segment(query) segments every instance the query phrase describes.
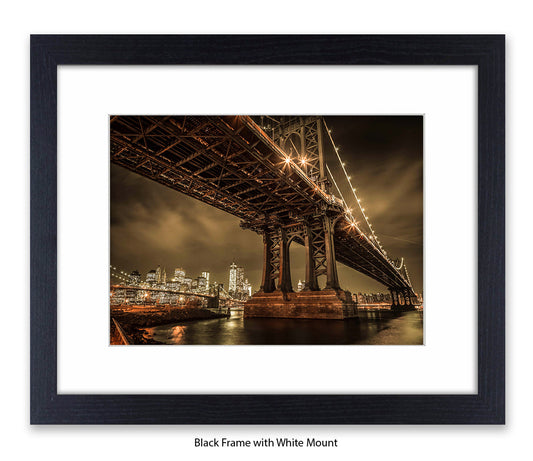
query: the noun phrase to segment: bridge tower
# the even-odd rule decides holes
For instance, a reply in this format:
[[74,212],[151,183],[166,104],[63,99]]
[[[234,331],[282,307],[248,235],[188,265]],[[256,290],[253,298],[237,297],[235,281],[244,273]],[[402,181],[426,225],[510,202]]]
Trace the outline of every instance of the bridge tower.
[[275,119],[270,117],[269,122],[270,134],[272,138],[304,171],[315,183],[319,184],[324,191],[329,193],[329,189],[330,185],[327,178],[324,154],[324,123],[321,116],[282,116]]
[[[251,228],[262,235],[264,247],[262,284],[260,289],[245,306],[245,316],[251,317],[347,318],[356,316],[356,307],[349,292],[342,290],[338,279],[334,241],[334,231],[337,220],[342,216],[343,210],[339,204],[335,203],[330,205],[322,204],[307,216],[295,215],[288,220],[279,220],[275,215],[267,216],[260,222],[251,223],[243,222],[242,227]],[[326,172],[324,153],[324,144],[325,130],[322,118],[317,116],[281,116],[260,120],[262,128],[288,156],[324,192],[329,193],[330,185]],[[291,279],[289,246],[294,242],[305,246],[306,256],[306,273],[304,289],[300,292],[293,292]],[[324,275],[326,279],[324,288],[320,289],[317,278]]]

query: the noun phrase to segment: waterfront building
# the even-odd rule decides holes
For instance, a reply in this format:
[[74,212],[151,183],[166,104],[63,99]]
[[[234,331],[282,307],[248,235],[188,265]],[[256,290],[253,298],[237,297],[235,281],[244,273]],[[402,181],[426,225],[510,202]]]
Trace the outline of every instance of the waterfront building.
[[214,281],[209,285],[208,290],[208,294],[214,296],[216,296],[218,293],[219,288],[222,290],[223,285],[218,286],[220,285],[215,281]]
[[206,279],[206,286],[209,287],[210,279],[210,272],[206,271],[203,271],[200,276]]
[[301,292],[304,289],[305,285],[305,280],[301,281],[302,280],[299,280],[297,286],[297,292]]
[[252,295],[252,287],[251,283],[249,283],[248,279],[245,279],[244,286],[244,292],[247,297],[251,297]]
[[156,275],[156,270],[151,270],[147,273],[146,282],[151,285],[156,283],[157,282]]
[[175,280],[172,280],[166,283],[166,288],[170,290],[179,291],[180,286],[179,282]]
[[159,284],[160,282],[161,284],[161,269],[160,265],[158,265],[155,272],[155,283]]
[[138,290],[128,289],[129,290],[125,290],[125,298],[124,303],[127,304],[134,304],[136,301]]
[[197,289],[199,293],[205,293],[207,290],[207,281],[206,277],[202,276],[201,276],[197,278]]
[[188,277],[184,277],[183,280],[182,285],[185,285],[186,289],[181,291],[190,291],[192,287],[192,282],[193,282],[192,278]]
[[363,293],[359,292],[359,293],[353,295],[354,302],[361,304],[380,304],[391,303],[392,299],[390,293]]
[[174,280],[181,284],[181,282],[182,284],[186,274],[184,269],[182,268],[176,268],[174,274]]
[[129,285],[136,286],[138,286],[141,282],[141,275],[137,270],[133,270],[129,275]]

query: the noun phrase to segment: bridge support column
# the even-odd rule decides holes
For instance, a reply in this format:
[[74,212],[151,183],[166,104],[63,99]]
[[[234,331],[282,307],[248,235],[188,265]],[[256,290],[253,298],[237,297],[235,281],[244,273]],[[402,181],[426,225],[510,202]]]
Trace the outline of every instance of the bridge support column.
[[391,288],[389,290],[391,294],[391,309],[397,309],[399,305],[399,303],[397,291]]
[[414,309],[414,304],[412,296],[411,289],[407,288],[390,288],[391,295],[392,299],[391,309],[394,310],[401,311],[410,310]]
[[278,289],[285,293],[292,292],[292,286],[290,270],[290,263],[289,244],[287,236],[285,229],[281,228],[279,232],[280,232],[280,245],[279,280]]
[[411,307],[412,303],[411,304],[411,299],[409,289],[405,289],[407,290],[404,290],[404,297],[406,306],[407,306]]
[[[325,216],[314,222],[315,227],[311,229],[309,223],[304,223],[297,228],[293,225],[286,228],[275,227],[265,228],[263,234],[265,246],[263,280],[262,290],[256,293],[244,305],[244,318],[285,318],[330,319],[340,320],[357,317],[358,311],[350,293],[339,288],[333,241],[332,228],[335,221]],[[301,292],[293,292],[291,283],[289,249],[290,242],[296,239],[306,246],[306,265],[307,289]],[[318,290],[317,274],[327,275],[327,285],[325,290]],[[277,279],[277,288],[274,283]]]
[[263,269],[262,282],[260,287],[260,291],[267,293],[273,292],[275,288],[274,281],[271,276],[273,267],[272,266],[272,240],[271,236],[269,232],[265,230],[263,234],[264,251],[263,262]]
[[340,289],[337,271],[333,236],[334,232],[333,231],[334,221],[326,215],[323,220],[324,230],[326,262],[326,277],[327,275],[326,289],[332,289],[336,290]]
[[313,240],[312,232],[310,226],[306,223],[304,227],[304,243],[306,254],[306,275],[304,291],[315,291],[319,290],[319,289],[315,267],[315,261],[313,249]]

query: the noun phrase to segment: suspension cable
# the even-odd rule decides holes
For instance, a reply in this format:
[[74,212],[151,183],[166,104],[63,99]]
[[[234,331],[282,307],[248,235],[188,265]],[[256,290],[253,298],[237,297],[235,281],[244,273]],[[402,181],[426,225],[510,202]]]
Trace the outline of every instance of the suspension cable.
[[326,163],[326,168],[331,177],[332,180],[344,204],[346,209],[347,209],[347,203],[334,178],[333,175],[330,170],[328,165]]
[[337,157],[344,173],[347,181],[353,194],[357,204],[374,239],[382,253],[386,253],[381,244],[374,230],[372,225],[369,220],[366,214],[364,209],[361,204],[361,199],[357,196],[356,192],[356,188],[351,184],[351,178],[346,171],[345,164],[342,160],[339,153],[339,148],[336,146],[331,134],[331,130],[328,128],[327,124],[324,119],[324,125],[329,138],[332,144]]

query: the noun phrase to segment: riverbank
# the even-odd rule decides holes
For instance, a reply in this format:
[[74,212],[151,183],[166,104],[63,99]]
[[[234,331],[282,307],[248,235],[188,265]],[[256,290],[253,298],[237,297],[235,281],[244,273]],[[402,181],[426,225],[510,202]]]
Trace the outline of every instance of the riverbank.
[[119,323],[131,345],[132,344],[163,344],[150,338],[146,338],[144,334],[144,329],[164,325],[195,320],[204,320],[220,318],[227,318],[226,312],[222,313],[214,312],[210,310],[197,307],[163,306],[112,306],[110,310],[110,345],[117,345],[124,344],[113,320],[114,319]]

